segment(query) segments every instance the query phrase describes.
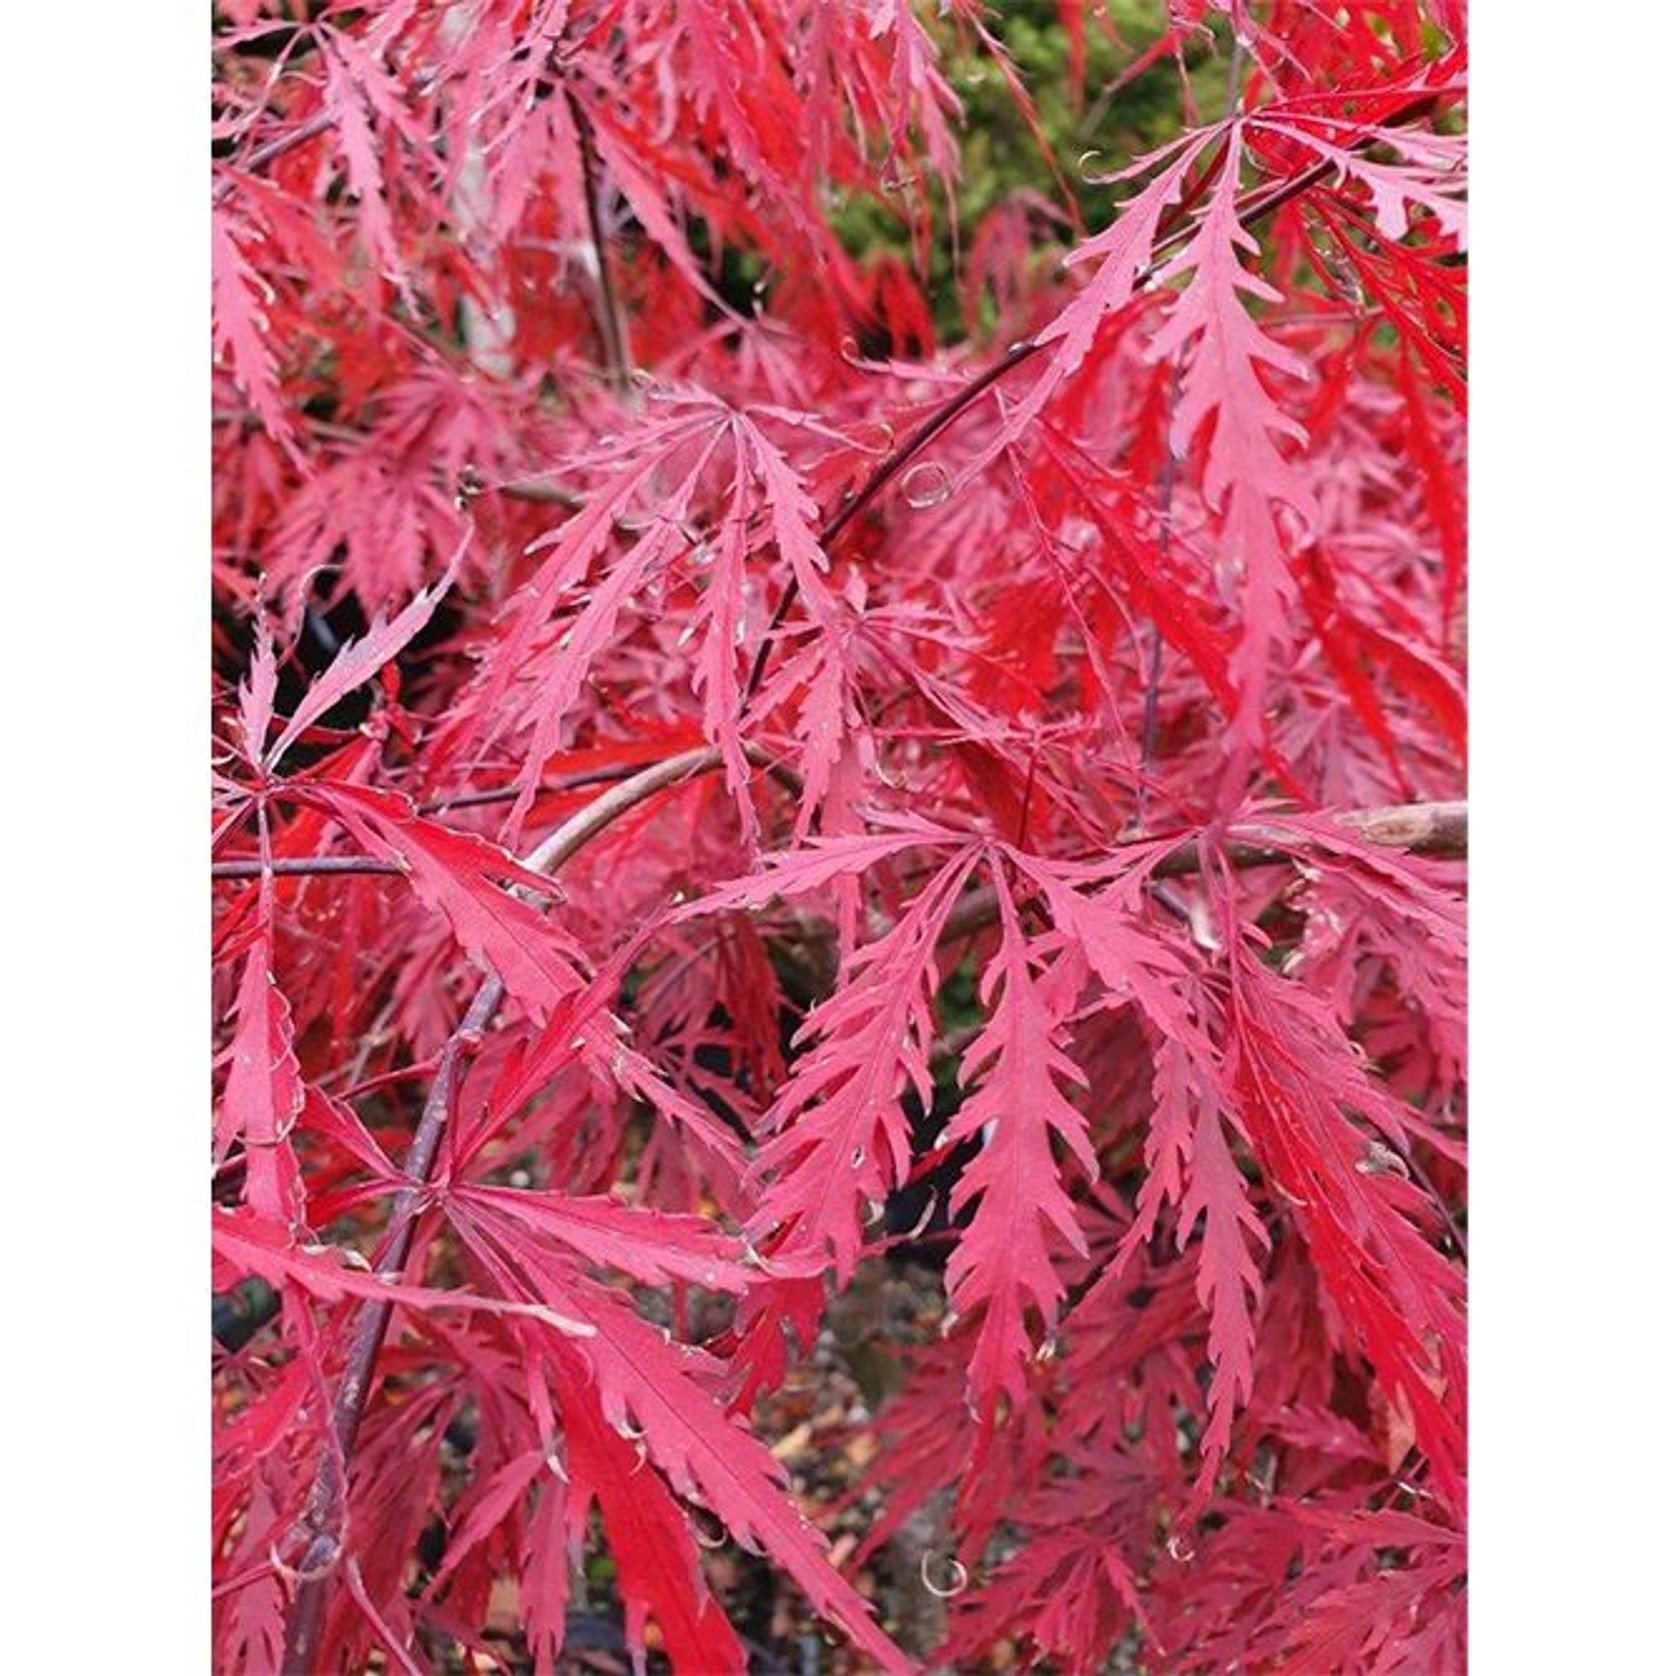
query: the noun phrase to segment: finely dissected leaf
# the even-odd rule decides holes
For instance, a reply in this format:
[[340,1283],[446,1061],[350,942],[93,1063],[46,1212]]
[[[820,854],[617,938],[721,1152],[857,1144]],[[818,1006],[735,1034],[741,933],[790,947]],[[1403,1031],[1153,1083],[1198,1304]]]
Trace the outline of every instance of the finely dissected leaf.
[[[445,573],[432,588],[419,592],[392,620],[375,622],[364,638],[345,645],[322,676],[314,682],[262,759],[269,771],[275,768],[287,748],[325,712],[380,671],[422,631],[454,579],[455,569],[464,550],[462,545]],[[266,708],[271,710],[271,696]]]
[[951,1303],[960,1314],[983,1312],[969,1369],[973,1400],[987,1406],[1002,1391],[1017,1403],[1026,1395],[1022,1366],[1033,1350],[1024,1311],[1034,1308],[1045,1335],[1053,1331],[1065,1286],[1053,1266],[1047,1231],[1050,1226],[1072,1250],[1086,1255],[1086,1243],[1054,1157],[1052,1140],[1056,1135],[1084,1175],[1095,1177],[1099,1166],[1087,1139],[1085,1118],[1063,1095],[1062,1084],[1081,1085],[1087,1080],[1063,1051],[1063,1015],[1070,996],[1049,997],[1049,984],[1024,938],[1003,876],[997,878],[1002,943],[979,988],[991,1017],[964,1057],[962,1073],[969,1090],[949,1131],[951,1140],[982,1139],[982,1152],[963,1170],[950,1200],[955,1214],[976,1203],[951,1255],[948,1276]]
[[1322,1279],[1354,1347],[1368,1357],[1388,1392],[1412,1412],[1417,1440],[1437,1472],[1440,1492],[1452,1501],[1460,1494],[1464,1444],[1464,1355],[1461,1275],[1418,1228],[1432,1214],[1411,1183],[1395,1171],[1368,1169],[1369,1150],[1344,1118],[1341,1106],[1366,1109],[1380,1100],[1320,1004],[1243,954],[1234,967],[1231,1018],[1236,1056],[1232,1069],[1239,1112],[1259,1159],[1303,1228]]
[[[974,858],[966,852],[945,863],[886,937],[855,952],[840,975],[840,988],[806,1020],[797,1039],[809,1044],[765,1121],[773,1137],[758,1154],[755,1174],[764,1187],[761,1201],[746,1227],[753,1240],[774,1234],[787,1250],[829,1249],[840,1276],[849,1274],[861,1250],[863,1207],[878,1204],[906,1178],[909,1161],[907,1122],[900,1100],[909,1087],[930,1102],[929,1061],[933,1030],[930,1008],[937,940],[957,900]],[[808,875],[789,865],[780,882]],[[857,851],[850,851],[850,866],[865,865]]]
[[[1435,219],[1441,232],[1459,247],[1464,249],[1466,228],[1464,203],[1466,151],[1464,136],[1370,126],[1317,112],[1275,110],[1256,119],[1256,126],[1306,146],[1325,162],[1332,164],[1340,179],[1351,178],[1368,191],[1378,232],[1387,239],[1399,239],[1409,231],[1410,210],[1421,209]],[[1398,153],[1397,163],[1377,161],[1363,149],[1370,141]]]
[[1183,356],[1183,372],[1170,445],[1183,454],[1204,425],[1211,427],[1203,474],[1206,503],[1222,512],[1218,560],[1222,573],[1241,594],[1244,631],[1233,669],[1242,694],[1234,741],[1257,744],[1259,714],[1272,644],[1280,632],[1282,610],[1292,594],[1275,509],[1284,505],[1308,527],[1319,517],[1314,497],[1303,475],[1279,452],[1275,435],[1306,441],[1302,426],[1283,411],[1264,385],[1261,367],[1301,377],[1304,363],[1258,327],[1242,303],[1242,294],[1273,302],[1280,293],[1241,263],[1240,254],[1259,248],[1239,220],[1237,206],[1245,130],[1236,125],[1196,237],[1160,271],[1161,281],[1191,272],[1191,277],[1153,341],[1150,352],[1155,359]]
[[817,1610],[840,1626],[885,1671],[906,1671],[913,1668],[874,1624],[864,1603],[829,1564],[820,1537],[785,1498],[783,1469],[743,1426],[725,1416],[701,1381],[708,1359],[686,1347],[677,1347],[628,1308],[622,1299],[526,1242],[507,1243],[503,1226],[484,1223],[481,1204],[454,1204],[452,1214],[469,1250],[512,1290],[555,1310],[578,1309],[592,1330],[583,1360],[596,1384],[604,1422],[642,1448],[678,1496],[701,1499],[743,1545],[763,1548],[798,1581]]
[[468,1219],[481,1237],[495,1237],[508,1252],[524,1251],[526,1262],[539,1268],[552,1244],[561,1244],[591,1262],[619,1270],[648,1285],[683,1280],[740,1293],[758,1277],[735,1260],[735,1248],[705,1219],[628,1207],[609,1197],[574,1198],[559,1194],[485,1187],[458,1187],[447,1195],[451,1213]]
[[[708,1673],[744,1672],[746,1656],[725,1616],[702,1580],[699,1551],[684,1517],[667,1494],[651,1494],[636,1480],[645,1463],[635,1446],[601,1420],[598,1395],[583,1375],[563,1390],[567,1471],[583,1494],[598,1503],[607,1540],[617,1561],[618,1580],[627,1611],[627,1634],[631,1647],[644,1647],[647,1613],[658,1622],[661,1645],[677,1672]],[[585,1504],[573,1516],[579,1523]]]
[[292,416],[281,398],[275,352],[266,332],[264,283],[246,255],[237,225],[230,213],[217,206],[211,216],[212,262],[212,305],[215,355],[225,356],[237,381],[263,424],[280,444],[295,443]]
[[[1019,435],[1069,375],[1076,371],[1088,356],[1102,321],[1131,303],[1139,280],[1152,267],[1159,226],[1165,212],[1181,195],[1190,171],[1217,137],[1215,130],[1203,130],[1189,135],[1139,160],[1117,178],[1130,179],[1163,162],[1155,177],[1126,201],[1107,230],[1079,246],[1067,259],[1067,266],[1094,264],[1090,279],[1076,297],[1036,338],[1050,349],[1050,358],[1017,407],[1010,411],[1006,437]],[[990,449],[999,451],[999,440]]]
[[376,853],[398,861],[421,899],[444,916],[460,942],[501,977],[511,995],[542,1016],[583,986],[577,950],[551,920],[509,892],[507,884],[543,891],[551,888],[539,875],[528,875],[510,854],[470,834],[456,832],[419,816],[388,795],[338,782],[319,781],[308,784],[306,794],[341,818]]
[[301,1185],[289,1133],[303,1105],[304,1091],[292,1045],[289,1011],[270,969],[272,951],[265,935],[256,940],[247,959],[238,997],[238,1025],[216,1138],[217,1157],[225,1157],[234,1141],[242,1142],[245,1159],[244,1202],[260,1217],[282,1225],[296,1221],[301,1205]]
[[337,1260],[338,1247],[298,1244],[284,1227],[252,1212],[223,1210],[212,1220],[212,1250],[218,1261],[236,1275],[257,1275],[276,1286],[292,1282],[328,1304],[347,1297],[423,1310],[452,1309],[540,1321],[566,1336],[586,1336],[593,1330],[588,1323],[561,1315],[547,1305],[409,1285],[362,1267],[347,1266]]
[[1189,1179],[1178,1222],[1183,1234],[1203,1214],[1197,1290],[1200,1303],[1210,1312],[1209,1350],[1214,1369],[1209,1394],[1210,1426],[1201,1442],[1204,1459],[1198,1488],[1206,1490],[1229,1443],[1236,1409],[1252,1394],[1255,1327],[1253,1308],[1261,1296],[1261,1275],[1251,1251],[1251,1240],[1261,1249],[1270,1243],[1262,1220],[1250,1202],[1247,1186],[1229,1150],[1220,1115],[1213,1104],[1201,1104],[1194,1132]]
[[[1182,993],[1188,969],[1181,952],[1149,925],[1145,907],[1149,875],[1175,847],[1167,843],[1138,844],[1120,853],[1110,865],[1086,869],[1058,867],[1035,857],[1015,852],[1017,867],[1043,891],[1057,930],[1076,943],[1094,974],[1101,980],[1111,1002],[1137,1005],[1165,1037],[1207,1058],[1210,1048]],[[1077,886],[1088,881],[1097,885],[1094,895],[1085,895]]]

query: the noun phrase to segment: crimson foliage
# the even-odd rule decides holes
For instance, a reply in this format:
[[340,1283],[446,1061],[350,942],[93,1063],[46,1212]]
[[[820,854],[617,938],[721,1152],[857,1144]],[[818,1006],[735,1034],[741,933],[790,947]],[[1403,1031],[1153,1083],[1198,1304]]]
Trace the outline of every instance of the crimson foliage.
[[[1464,1658],[1463,809],[1463,3],[1317,5],[1304,0],[1171,0],[1132,66],[1183,64],[1178,136],[1112,171],[1096,228],[978,0],[220,0],[214,58],[216,1120],[213,1175],[216,1638],[226,1670],[556,1668],[580,1555],[602,1541],[629,1642],[700,1674],[745,1667],[715,1545],[756,1550],[832,1625],[834,1667],[1372,1671],[1460,1669]],[[948,1310],[870,1427],[866,1540],[842,1570],[759,1425],[839,1292],[903,1242],[936,1259]],[[991,61],[1065,198],[1018,191],[954,226],[965,62]],[[920,1508],[938,1510],[924,1586],[947,1596],[945,1644],[903,1651],[871,1606],[869,1557]],[[1073,98],[1104,5],[1058,0]],[[933,250],[952,249],[965,328],[941,330],[925,280]],[[1224,112],[1198,110],[1184,64],[1211,51],[1231,69]],[[906,1232],[890,1208],[912,1179],[945,1195],[946,1220]],[[893,234],[855,255],[834,211],[868,198]],[[518,1632],[490,1628],[512,1589]]]

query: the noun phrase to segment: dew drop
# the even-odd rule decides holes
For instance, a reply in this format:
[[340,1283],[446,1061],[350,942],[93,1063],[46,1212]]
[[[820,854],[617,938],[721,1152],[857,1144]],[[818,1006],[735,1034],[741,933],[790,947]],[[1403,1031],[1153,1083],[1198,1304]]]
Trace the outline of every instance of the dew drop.
[[953,484],[947,469],[938,462],[922,461],[911,467],[904,475],[902,481],[902,496],[909,506],[917,510],[934,507],[947,500],[952,492]]
[[1091,149],[1080,154],[1075,165],[1078,178],[1086,184],[1108,184],[1112,177],[1109,173],[1095,171],[1090,168],[1090,164],[1099,159],[1103,155],[1098,149]]
[[1181,1563],[1185,1563],[1195,1557],[1195,1549],[1177,1532],[1172,1532],[1166,1542],[1166,1550],[1171,1558]]
[[947,1575],[943,1582],[933,1581],[931,1569],[935,1556],[926,1553],[921,1559],[920,1568],[922,1582],[929,1593],[940,1599],[953,1598],[965,1590],[968,1583],[968,1571],[959,1558],[949,1557],[946,1563]]

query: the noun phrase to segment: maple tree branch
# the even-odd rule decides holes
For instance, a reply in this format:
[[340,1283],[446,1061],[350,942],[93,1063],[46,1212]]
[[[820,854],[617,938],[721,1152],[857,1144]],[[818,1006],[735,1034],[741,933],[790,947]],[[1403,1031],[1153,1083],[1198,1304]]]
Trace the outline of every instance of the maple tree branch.
[[599,329],[612,381],[620,391],[628,387],[631,368],[626,327],[610,270],[607,245],[600,216],[600,165],[591,122],[569,86],[563,92],[572,121],[577,129],[583,176],[584,197],[596,272]]
[[238,879],[260,878],[265,872],[275,876],[399,875],[404,870],[395,862],[367,856],[276,857],[266,863],[259,858],[239,858],[211,863],[211,879]]
[[[672,759],[658,759],[651,763],[618,764],[559,777],[546,791],[578,789],[589,785],[625,780],[638,773]],[[419,805],[421,813],[439,812],[447,809],[488,805],[514,801],[520,792],[516,783],[505,786],[460,794]],[[794,795],[801,796],[803,788],[802,777],[789,767],[774,761],[763,747],[745,741],[742,748],[747,760],[765,769]]]
[[698,747],[653,764],[611,788],[568,819],[520,862],[531,872],[549,872],[556,869],[596,835],[640,803],[667,788],[715,770],[723,762],[723,752],[719,746]]
[[[1461,801],[1384,806],[1338,812],[1333,819],[1372,844],[1416,854],[1440,857],[1465,857],[1468,843],[1468,804]],[[947,945],[988,926],[998,913],[994,887],[984,886],[962,898],[948,917],[940,940]],[[1295,835],[1290,849],[1251,841],[1236,841],[1223,852],[1228,863],[1238,870],[1297,863]],[[1189,840],[1170,853],[1151,871],[1154,878],[1181,877],[1199,872],[1202,863],[1197,843]],[[1261,833],[1261,823],[1242,823],[1246,832]],[[1152,840],[1127,840],[1120,849]]]
[[[241,165],[228,164],[230,169],[253,173],[290,151],[323,133],[333,125],[329,112],[322,111],[296,127],[254,148]],[[236,183],[236,174],[230,172],[217,181],[212,189],[212,201],[219,204],[231,193]]]
[[[331,1526],[348,1486],[342,1482],[370,1392],[377,1359],[393,1312],[392,1303],[373,1301],[362,1304],[355,1320],[351,1345],[333,1404],[331,1442],[323,1448],[315,1481],[300,1524],[308,1539],[298,1569],[299,1582],[286,1621],[284,1676],[311,1676],[324,1617],[328,1581],[342,1553],[341,1540]],[[397,1192],[375,1273],[398,1279],[411,1259],[429,1179],[455,1100],[462,1061],[488,1027],[505,991],[500,977],[486,976],[442,1054],[403,1168],[404,1186]],[[658,792],[722,766],[722,749],[704,746],[658,762],[610,789],[574,815],[520,861],[531,872],[555,870],[612,823]]]
[[[646,764],[613,765],[562,778],[551,790],[564,790],[619,781],[614,794],[597,798],[547,841],[550,845],[582,823],[588,825],[587,837],[615,818],[622,809],[684,779],[715,768],[718,747],[696,747],[686,752]],[[260,878],[265,872],[277,877],[356,876],[404,876],[407,870],[398,862],[377,857],[331,855],[273,858],[265,863],[260,857],[239,857],[211,863],[211,880],[240,880]],[[515,785],[451,797],[417,806],[421,814],[514,801],[519,791]],[[747,761],[764,768],[795,797],[802,794],[803,780],[793,769],[772,761],[764,748],[748,741],[742,748]],[[523,863],[533,871],[543,870],[542,862]]]
[[[1385,806],[1338,812],[1331,818],[1375,845],[1431,856],[1461,856],[1467,851],[1467,803],[1462,801]],[[1295,837],[1290,848],[1238,840],[1224,850],[1225,859],[1236,868],[1253,868],[1295,861]],[[1186,844],[1165,858],[1152,872],[1158,877],[1178,877],[1200,871],[1200,858],[1196,844]],[[1261,822],[1239,823],[1249,833],[1261,835]]]
[[[373,1371],[395,1306],[389,1302],[369,1301],[361,1306],[332,1409],[333,1446],[322,1450],[318,1471],[301,1523],[309,1538],[298,1569],[300,1580],[286,1624],[284,1676],[310,1676],[323,1620],[327,1581],[340,1555],[342,1542],[331,1526],[347,1494],[347,1470],[371,1386]],[[403,1172],[405,1184],[397,1194],[376,1273],[398,1279],[410,1258],[423,1204],[424,1190],[454,1103],[462,1060],[482,1035],[504,992],[500,979],[486,978],[461,1022],[445,1046]]]
[[[915,456],[1006,374],[1045,346],[1033,337],[1011,347],[1006,355],[976,376],[947,399],[884,458],[854,495],[848,497],[817,531],[817,543],[824,550]],[[773,635],[783,624],[799,592],[796,576],[787,582],[770,620],[747,682],[744,701],[748,705],[764,677]]]

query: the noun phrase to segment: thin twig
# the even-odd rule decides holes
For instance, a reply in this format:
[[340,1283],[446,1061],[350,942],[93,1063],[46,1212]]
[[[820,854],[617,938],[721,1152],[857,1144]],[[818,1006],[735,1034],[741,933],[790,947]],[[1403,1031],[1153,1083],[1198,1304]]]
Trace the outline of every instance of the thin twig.
[[274,858],[266,865],[258,858],[244,858],[213,862],[210,869],[211,878],[236,880],[261,877],[265,872],[281,876],[400,875],[403,870],[396,862],[363,856],[316,856],[295,858],[287,857]]
[[[369,1395],[376,1362],[393,1311],[390,1303],[370,1301],[362,1305],[355,1320],[350,1351],[333,1405],[332,1440],[322,1451],[317,1476],[301,1522],[308,1541],[297,1569],[300,1579],[286,1624],[284,1676],[311,1676],[323,1622],[328,1581],[341,1556],[341,1502],[347,1491],[343,1480]],[[410,1261],[430,1175],[451,1113],[463,1060],[482,1037],[505,991],[499,976],[484,979],[466,1014],[444,1049],[403,1169],[405,1184],[396,1197],[376,1272],[398,1278]],[[528,871],[555,870],[619,817],[664,789],[721,766],[722,750],[710,746],[665,759],[611,789],[570,819],[520,861]]]
[[[252,174],[293,149],[325,132],[333,124],[329,113],[322,111],[293,129],[255,147],[243,163],[229,167]],[[236,183],[236,173],[227,173],[216,182],[212,190],[212,201],[219,203],[231,193]]]
[[[847,526],[923,448],[946,429],[989,388],[1044,346],[1033,338],[1013,346],[1007,354],[947,399],[884,459],[854,495],[845,500],[816,533],[819,546],[825,550]],[[799,592],[795,575],[783,590],[758,651],[745,689],[744,704],[748,704],[763,680],[773,636],[783,624]]]
[[[344,876],[404,876],[407,870],[400,862],[376,857],[328,855],[274,858],[265,867],[261,857],[239,857],[211,863],[210,873],[212,880],[245,880],[270,875],[291,877]],[[647,764],[616,765],[565,777],[546,791],[577,789],[590,785],[619,782],[619,790],[633,779],[640,788],[637,798],[713,767],[714,747],[700,747]],[[420,813],[434,813],[458,808],[483,806],[513,801],[519,788],[511,786],[464,794],[419,805]],[[767,750],[748,741],[741,746],[745,759],[762,768],[794,796],[801,796],[804,782],[793,769],[771,761]],[[612,800],[601,796],[580,813],[596,824],[608,824],[616,811],[608,806]],[[561,826],[555,838],[569,829]]]
[[591,122],[573,92],[568,86],[564,93],[571,119],[578,133],[588,225],[593,249],[597,285],[599,325],[604,353],[613,383],[621,390],[628,388],[631,365],[626,327],[612,277],[600,210],[600,165]]

